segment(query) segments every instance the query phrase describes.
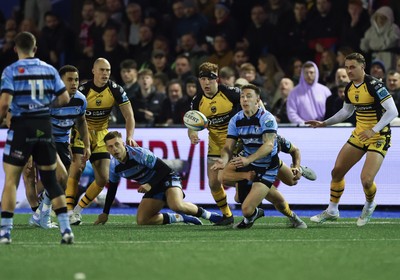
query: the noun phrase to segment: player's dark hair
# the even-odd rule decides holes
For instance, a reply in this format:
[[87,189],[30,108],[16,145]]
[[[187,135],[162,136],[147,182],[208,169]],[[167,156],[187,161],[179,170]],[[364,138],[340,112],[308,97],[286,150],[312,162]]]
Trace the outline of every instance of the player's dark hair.
[[250,89],[255,91],[256,95],[260,96],[261,90],[260,92],[260,88],[253,84],[248,84],[244,85],[241,87],[242,93],[244,89]]
[[122,138],[122,136],[120,132],[116,131],[111,131],[107,133],[103,139],[103,140],[106,144],[106,141],[116,138]]
[[348,60],[356,60],[358,63],[363,64],[364,68],[366,64],[366,63],[365,59],[363,55],[359,53],[352,53],[348,55],[347,55],[345,59]]
[[59,69],[59,73],[62,78],[66,73],[71,72],[75,72],[79,73],[79,71],[75,66],[71,65],[66,65],[64,66]]
[[28,32],[22,32],[15,36],[15,43],[16,47],[24,53],[27,54],[34,50],[34,49],[36,45],[36,39],[34,35],[32,33]]

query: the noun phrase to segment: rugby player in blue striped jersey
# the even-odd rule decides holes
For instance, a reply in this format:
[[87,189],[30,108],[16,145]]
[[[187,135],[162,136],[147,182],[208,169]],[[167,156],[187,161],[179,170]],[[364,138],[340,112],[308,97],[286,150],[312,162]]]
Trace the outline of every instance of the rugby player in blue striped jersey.
[[0,244],[11,244],[11,231],[13,227],[13,219],[16,202],[16,191],[23,168],[31,155],[38,168],[42,182],[52,201],[53,207],[58,219],[62,237],[61,244],[71,244],[74,240],[74,236],[71,230],[68,217],[64,192],[62,188],[58,183],[56,177],[56,149],[52,135],[52,128],[50,114],[50,107],[60,107],[68,103],[70,99],[69,95],[56,69],[50,65],[34,57],[36,50],[36,39],[34,35],[28,32],[20,32],[15,39],[15,47],[19,60],[5,68],[1,78],[0,119],[4,118],[9,110],[12,116],[3,155],[3,165],[5,176],[5,182],[2,195],[0,240]]

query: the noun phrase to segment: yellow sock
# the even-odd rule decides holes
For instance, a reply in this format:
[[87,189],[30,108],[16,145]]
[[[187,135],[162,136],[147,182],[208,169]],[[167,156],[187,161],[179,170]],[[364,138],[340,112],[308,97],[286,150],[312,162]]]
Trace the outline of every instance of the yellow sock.
[[274,205],[276,209],[284,215],[288,217],[292,217],[293,215],[293,213],[290,208],[289,204],[285,201],[286,202],[282,205]]
[[96,181],[93,181],[87,189],[86,192],[82,198],[79,202],[79,206],[82,208],[85,208],[99,195],[103,188],[97,185]]
[[369,189],[365,189],[364,187],[364,191],[366,199],[367,202],[371,202],[375,200],[374,199],[377,189],[375,182],[374,181],[372,185]]
[[217,205],[220,209],[223,215],[227,216],[228,217],[232,216],[232,213],[227,203],[227,198],[226,193],[222,186],[221,186],[220,190],[216,192],[211,192],[213,197],[216,202]]
[[330,201],[335,203],[339,203],[341,197],[343,193],[345,185],[345,181],[344,179],[339,182],[331,182],[330,195]]
[[66,191],[66,197],[67,209],[69,210],[73,210],[75,205],[75,199],[78,192],[78,181],[73,178],[69,177],[68,176]]

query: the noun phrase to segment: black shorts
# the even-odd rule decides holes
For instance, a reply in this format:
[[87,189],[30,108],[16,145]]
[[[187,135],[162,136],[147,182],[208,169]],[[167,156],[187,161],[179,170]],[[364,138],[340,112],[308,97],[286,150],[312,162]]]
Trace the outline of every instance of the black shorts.
[[63,164],[68,171],[71,164],[71,156],[70,152],[69,143],[55,142],[56,146],[57,152]]
[[[263,179],[261,175],[265,172],[265,168],[262,168],[251,165],[247,166],[242,168],[237,168],[236,171],[241,172],[255,171],[256,173],[256,177],[254,180],[254,182],[260,182],[264,184],[269,188],[271,188],[273,184],[274,183]],[[250,192],[252,187],[253,182],[246,180],[242,180],[237,182],[237,187],[238,197],[239,203],[243,203],[246,198]]]
[[[180,177],[174,172],[171,173],[165,177],[165,179],[161,181],[158,185],[154,187],[148,192],[144,194],[143,198],[151,198],[166,201],[166,198],[165,193],[168,188],[176,187],[181,189],[182,191],[182,186]],[[183,192],[183,197],[185,197],[185,195]]]
[[4,148],[3,159],[4,162],[17,166],[24,166],[30,156],[32,155],[34,162],[38,165],[51,165],[56,163],[56,149],[52,134],[52,128],[50,118],[36,118],[32,119],[22,118],[17,118],[13,117],[11,121],[10,129],[8,130],[6,143]]

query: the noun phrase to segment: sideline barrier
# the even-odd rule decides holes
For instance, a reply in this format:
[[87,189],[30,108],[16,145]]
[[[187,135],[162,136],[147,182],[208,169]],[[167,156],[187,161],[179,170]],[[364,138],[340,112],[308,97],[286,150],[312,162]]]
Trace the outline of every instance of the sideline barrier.
[[[337,155],[353,129],[352,127],[336,127],[312,129],[307,127],[293,128],[284,128],[279,128],[279,134],[291,141],[300,148],[302,155],[302,164],[313,168],[319,177],[313,182],[302,178],[297,186],[289,187],[281,183],[279,189],[290,204],[309,205],[325,204],[329,203],[330,173]],[[135,140],[143,147],[148,148],[161,158],[165,159],[176,168],[180,169],[187,201],[202,204],[214,204],[207,182],[206,170],[207,158],[207,131],[199,132],[201,142],[197,145],[191,145],[187,135],[187,129],[181,128],[135,128]],[[395,176],[399,172],[400,150],[400,127],[392,127],[392,145],[376,178],[378,189],[376,200],[379,205],[400,205],[400,198],[399,179]],[[363,159],[346,175],[346,188],[340,203],[344,205],[363,205],[365,200],[360,180],[360,176]],[[138,185],[134,182],[123,179],[120,184],[116,198],[123,203],[139,203],[143,195],[137,192]],[[25,200],[25,189],[22,178],[17,193],[17,201]],[[0,152],[3,153],[4,142],[6,138],[6,129],[0,129]],[[233,197],[235,192],[234,188],[227,188],[228,202],[234,203]],[[280,152],[280,158],[290,166],[290,156]],[[2,191],[4,183],[4,172],[2,167],[0,173],[0,191]],[[125,130],[121,128],[112,128],[109,130],[119,130],[125,138]]]

